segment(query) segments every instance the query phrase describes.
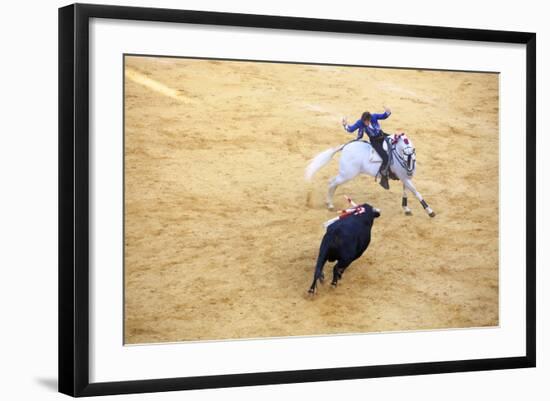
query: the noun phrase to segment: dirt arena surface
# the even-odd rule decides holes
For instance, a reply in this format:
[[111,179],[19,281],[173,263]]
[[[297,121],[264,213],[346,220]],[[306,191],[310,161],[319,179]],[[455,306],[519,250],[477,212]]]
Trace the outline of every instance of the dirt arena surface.
[[[138,57],[126,57],[125,70],[125,342],[129,344],[160,342],[494,326],[498,324],[498,162],[498,74],[490,74]],[[382,112],[383,104],[392,108],[392,116],[381,123],[385,132],[405,131],[417,147],[416,187],[438,215],[430,220],[412,194],[408,197],[414,216],[404,216],[401,207],[402,184],[391,180],[391,191],[384,191],[371,177],[361,176],[337,189],[334,206],[345,208],[344,194],[382,209],[382,216],[375,221],[369,250],[349,267],[337,289],[332,289],[327,281],[313,298],[307,294],[324,228],[321,223],[337,215],[324,207],[328,179],[337,173],[338,155],[307,184],[303,172],[309,160],[322,151],[355,138],[339,125],[342,115],[354,122],[363,111]],[[330,277],[332,264],[327,263],[325,271]]]

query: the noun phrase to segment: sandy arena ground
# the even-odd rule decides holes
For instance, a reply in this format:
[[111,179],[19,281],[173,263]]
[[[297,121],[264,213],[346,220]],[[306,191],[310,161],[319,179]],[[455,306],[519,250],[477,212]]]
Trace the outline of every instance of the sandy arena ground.
[[[471,327],[498,326],[498,74],[487,74],[156,58],[126,57],[125,92],[125,343],[136,343]],[[339,155],[316,175],[311,183],[304,182],[304,169],[311,158],[322,151],[355,138],[340,127],[340,118],[345,115],[353,122],[365,110],[381,112],[383,104],[392,108],[394,114],[381,124],[386,133],[404,129],[416,145],[418,167],[414,183],[438,216],[431,220],[414,197],[408,196],[414,215],[410,218],[401,213],[401,184],[392,180],[390,191],[384,191],[371,177],[361,176],[337,189],[335,207],[345,208],[344,194],[382,209],[382,215],[374,224],[371,244],[366,253],[349,267],[338,289],[325,283],[314,298],[307,296],[325,220],[337,215],[324,207],[328,179],[337,173]],[[332,264],[326,263],[325,272],[330,273]]]

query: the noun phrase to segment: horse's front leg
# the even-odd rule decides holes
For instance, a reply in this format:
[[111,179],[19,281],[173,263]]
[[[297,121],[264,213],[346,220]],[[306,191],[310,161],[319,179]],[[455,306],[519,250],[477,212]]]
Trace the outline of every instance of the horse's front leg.
[[433,218],[436,214],[435,213],[429,206],[422,196],[416,189],[414,185],[411,180],[407,178],[407,179],[403,180],[404,185],[407,189],[413,193],[420,202],[426,212],[429,216]]
[[403,192],[402,203],[402,207],[404,211],[405,215],[410,216],[412,215],[412,211],[411,210],[408,206],[407,189],[404,183],[403,185]]

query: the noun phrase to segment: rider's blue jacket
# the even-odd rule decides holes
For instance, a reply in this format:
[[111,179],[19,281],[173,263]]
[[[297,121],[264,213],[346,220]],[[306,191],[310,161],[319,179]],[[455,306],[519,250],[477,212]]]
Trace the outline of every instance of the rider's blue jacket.
[[389,117],[391,113],[389,112],[385,112],[381,114],[371,114],[371,120],[370,125],[366,125],[361,119],[357,120],[353,125],[344,125],[344,128],[347,132],[352,133],[357,130],[358,130],[357,140],[361,139],[366,131],[369,138],[375,138],[381,135],[381,128],[378,120],[383,120]]

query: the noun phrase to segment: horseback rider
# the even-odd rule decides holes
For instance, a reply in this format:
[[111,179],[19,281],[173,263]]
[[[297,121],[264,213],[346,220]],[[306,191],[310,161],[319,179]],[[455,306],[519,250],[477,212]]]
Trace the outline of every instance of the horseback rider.
[[388,176],[388,155],[383,147],[384,139],[388,134],[384,133],[381,128],[378,120],[383,120],[387,118],[391,115],[391,110],[384,106],[384,113],[380,114],[372,114],[367,111],[362,114],[361,118],[352,125],[348,125],[346,118],[342,118],[342,125],[347,132],[352,133],[358,129],[358,134],[356,140],[360,140],[366,131],[369,138],[371,146],[373,147],[382,159],[382,164],[379,170],[380,178],[380,185],[387,190],[389,189]]

